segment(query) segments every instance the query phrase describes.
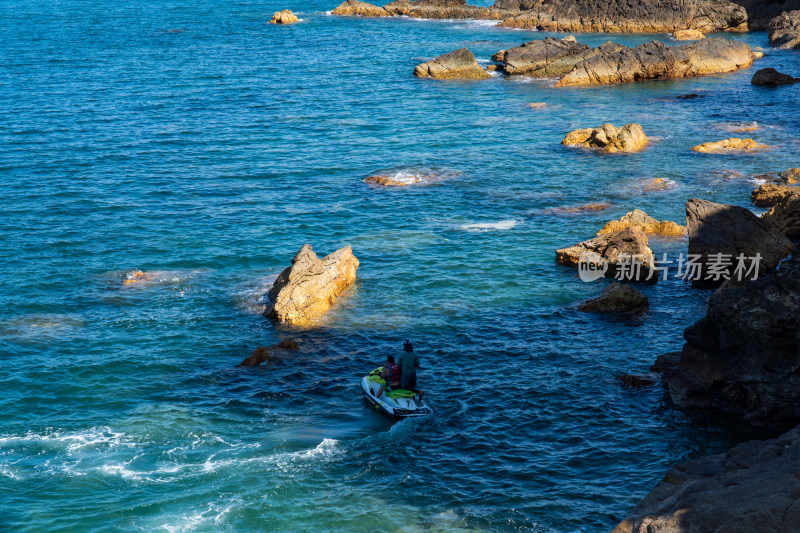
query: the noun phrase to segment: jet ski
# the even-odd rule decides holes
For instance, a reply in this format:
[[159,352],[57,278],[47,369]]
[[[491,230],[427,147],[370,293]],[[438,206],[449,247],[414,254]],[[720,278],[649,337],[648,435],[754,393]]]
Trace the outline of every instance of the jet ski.
[[365,400],[377,410],[394,419],[426,416],[432,413],[432,409],[421,400],[417,399],[414,392],[401,389],[389,390],[385,388],[380,398],[376,396],[381,386],[385,384],[385,380],[380,377],[383,367],[379,367],[362,378],[361,385]]

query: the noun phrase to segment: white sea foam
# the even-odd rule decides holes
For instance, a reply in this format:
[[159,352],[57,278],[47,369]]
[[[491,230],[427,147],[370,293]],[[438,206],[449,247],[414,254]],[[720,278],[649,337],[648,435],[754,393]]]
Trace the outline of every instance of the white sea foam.
[[117,447],[122,446],[127,447],[136,446],[135,442],[129,441],[123,432],[116,432],[107,427],[93,428],[84,431],[70,432],[35,433],[29,432],[23,435],[0,436],[0,447],[40,445],[50,448],[57,448],[61,447],[69,454],[74,453],[86,448],[95,447]]
[[235,303],[238,308],[244,312],[250,314],[262,314],[266,306],[266,295],[277,277],[277,273],[272,275],[261,277],[256,279],[252,282],[240,288],[234,298]]
[[469,231],[481,231],[504,230],[508,230],[513,228],[519,224],[516,220],[503,220],[503,221],[484,223],[476,223],[463,225],[459,228]]

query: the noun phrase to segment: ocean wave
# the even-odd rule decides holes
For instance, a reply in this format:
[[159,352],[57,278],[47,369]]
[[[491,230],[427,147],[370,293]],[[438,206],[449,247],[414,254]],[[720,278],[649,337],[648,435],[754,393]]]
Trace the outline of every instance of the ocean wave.
[[471,231],[483,231],[506,230],[511,229],[518,225],[518,221],[511,219],[513,220],[504,220],[496,222],[476,223],[461,225],[460,229]]

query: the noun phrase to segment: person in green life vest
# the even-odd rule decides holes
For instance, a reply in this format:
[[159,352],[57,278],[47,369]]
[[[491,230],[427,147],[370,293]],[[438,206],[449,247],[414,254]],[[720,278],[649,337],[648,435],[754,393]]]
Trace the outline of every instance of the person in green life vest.
[[421,400],[424,392],[416,387],[416,370],[419,366],[419,357],[414,353],[412,344],[406,339],[403,346],[403,352],[398,359],[398,364],[400,368],[401,376],[401,389],[416,392]]

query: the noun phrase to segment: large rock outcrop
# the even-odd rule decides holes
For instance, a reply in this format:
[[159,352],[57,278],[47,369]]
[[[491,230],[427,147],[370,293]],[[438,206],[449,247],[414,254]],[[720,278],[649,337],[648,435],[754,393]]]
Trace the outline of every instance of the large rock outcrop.
[[632,123],[619,128],[608,123],[596,128],[587,128],[575,130],[568,133],[562,141],[565,146],[587,148],[609,153],[628,153],[642,151],[647,145],[647,138],[640,124]]
[[679,356],[664,364],[663,381],[670,399],[679,408],[703,419],[732,423],[766,431],[781,432],[800,424],[800,302],[800,255],[796,255],[781,264],[780,268],[761,278],[749,281],[741,286],[723,286],[710,296],[706,316],[684,331],[685,344]]
[[629,517],[615,528],[612,533],[784,533],[797,530],[800,519],[800,477],[794,474],[800,471],[800,428],[796,428],[777,438],[764,441],[750,441],[738,445],[727,452],[694,460],[673,467],[664,478],[634,509]]
[[497,0],[494,7],[512,10],[522,10],[520,14],[503,21],[500,26],[548,31],[569,32],[647,33],[660,32],[671,32],[690,28],[705,32],[720,31],[745,31],[747,27],[747,12],[740,6],[728,1],[658,0],[648,0],[633,2],[606,2],[599,0]]
[[503,71],[509,75],[521,75],[540,78],[547,77],[560,77],[567,73],[580,61],[594,56],[598,54],[624,48],[624,46],[609,42],[596,48],[592,48],[588,45],[576,42],[574,38],[557,39],[552,37],[546,37],[543,39],[533,40],[516,47],[501,51],[494,55],[491,59],[503,63]]
[[671,221],[659,221],[636,208],[619,219],[608,222],[602,229],[598,231],[598,235],[608,234],[629,227],[635,227],[646,234],[674,237],[686,235],[686,227]]
[[668,46],[659,41],[651,41],[632,48],[623,47],[616,50],[610,50],[578,62],[569,73],[563,76],[556,86],[572,86],[623,83],[637,81],[691,77],[714,73],[731,72],[750,65],[754,58],[753,52],[746,43],[719,38],[708,38],[688,44]]
[[640,315],[646,313],[649,308],[649,303],[645,295],[629,285],[615,282],[608,285],[598,297],[586,301],[578,305],[578,309],[582,311],[608,314],[631,315]]
[[727,278],[738,278],[736,271],[738,265],[737,258],[741,253],[746,259],[746,267],[752,266],[750,258],[760,255],[758,266],[759,276],[763,276],[774,269],[778,263],[794,250],[793,244],[772,224],[758,217],[748,209],[742,207],[716,203],[699,199],[689,199],[686,204],[686,216],[689,240],[688,249],[689,256],[696,256],[698,265],[696,281],[712,285],[720,285]]
[[492,76],[484,71],[477,62],[475,56],[466,48],[463,48],[441,55],[430,61],[421,64],[416,67],[413,74],[418,77],[428,77],[442,79],[480,79],[489,78]]
[[769,42],[771,46],[784,49],[795,49],[800,48],[800,10],[789,11],[782,13],[768,22],[768,30]]
[[589,240],[556,251],[556,263],[560,265],[578,268],[582,260],[600,269],[605,271],[605,277],[609,278],[619,276],[626,280],[656,282],[658,278],[653,251],[649,248],[647,236],[636,228],[627,228],[614,233],[598,236]]
[[337,296],[355,281],[359,261],[353,254],[350,246],[344,247],[319,260],[310,245],[306,244],[301,248],[293,259],[291,265],[281,272],[268,293],[268,302],[264,316],[294,325],[308,326],[317,322],[335,301]]

